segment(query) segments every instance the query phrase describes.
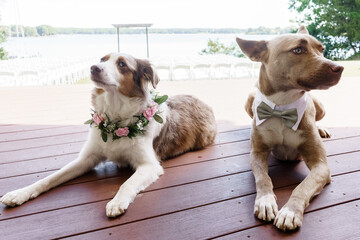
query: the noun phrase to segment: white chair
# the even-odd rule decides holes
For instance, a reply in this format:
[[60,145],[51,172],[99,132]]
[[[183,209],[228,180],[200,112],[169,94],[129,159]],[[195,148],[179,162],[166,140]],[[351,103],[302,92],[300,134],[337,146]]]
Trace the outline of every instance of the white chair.
[[20,72],[19,73],[17,76],[18,82],[17,80],[17,85],[20,86],[28,86],[39,85],[40,78],[39,75],[38,71],[32,70],[24,70]]
[[193,66],[193,79],[198,80],[211,80],[212,76],[212,71],[211,64],[197,64]]
[[12,86],[16,85],[16,74],[14,72],[6,71],[0,71],[0,86]]
[[161,80],[171,80],[172,76],[172,67],[168,65],[157,65],[155,66],[156,70],[156,71],[158,75]]
[[177,65],[172,68],[172,73],[171,80],[192,80],[192,69],[190,65]]
[[213,68],[213,79],[231,79],[231,64],[229,63],[220,63],[213,65],[212,70]]

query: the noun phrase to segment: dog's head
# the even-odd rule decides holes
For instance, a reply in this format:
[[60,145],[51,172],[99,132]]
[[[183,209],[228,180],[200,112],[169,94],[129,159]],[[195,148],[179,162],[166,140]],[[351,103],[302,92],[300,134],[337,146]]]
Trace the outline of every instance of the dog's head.
[[279,91],[286,91],[292,89],[299,89],[308,91],[314,89],[327,89],[332,86],[336,85],[339,81],[344,68],[336,63],[327,59],[323,55],[324,46],[320,42],[310,35],[305,27],[301,26],[296,34],[288,34],[277,37],[269,41],[250,41],[237,38],[236,40],[242,51],[252,60],[262,62],[260,73],[260,85],[265,85],[266,91],[272,93]]
[[97,87],[107,91],[118,91],[122,94],[129,97],[143,97],[148,90],[148,85],[150,82],[155,89],[160,79],[152,67],[149,61],[138,59],[126,54],[112,53],[103,57],[98,64],[91,66],[91,79]]

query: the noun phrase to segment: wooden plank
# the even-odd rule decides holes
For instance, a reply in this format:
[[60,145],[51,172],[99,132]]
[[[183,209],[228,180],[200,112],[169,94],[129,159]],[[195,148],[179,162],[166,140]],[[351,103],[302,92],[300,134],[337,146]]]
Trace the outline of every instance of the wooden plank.
[[[34,138],[29,139],[0,142],[0,152],[4,152],[26,149],[42,147],[67,143],[81,142],[85,142],[87,138],[88,134],[88,129],[80,132],[66,131],[62,134],[53,136],[53,135],[39,137],[35,137],[36,132],[34,132]],[[242,129],[244,130],[239,130],[222,133],[218,133],[218,134],[215,140],[215,144],[223,144],[223,143],[240,141],[249,140],[250,129]],[[54,129],[46,129],[50,132]]]
[[69,154],[78,153],[83,145],[82,141],[79,143],[72,143],[62,144],[51,146],[19,150],[15,151],[5,152],[0,152],[0,164],[17,162],[30,160],[40,158],[46,158],[54,156],[60,156]]
[[[224,157],[228,157],[242,154],[246,154],[250,152],[250,141],[244,141],[238,142],[225,144],[217,146],[206,148],[208,149],[187,153],[185,158],[180,164],[176,161],[167,161],[163,163],[163,167],[172,167],[181,165],[185,164],[189,164],[202,161],[203,158],[208,159],[215,159]],[[344,153],[357,151],[360,150],[360,147],[358,143],[360,141],[360,137],[354,137],[352,138],[346,138],[336,139],[329,141],[324,142],[325,148],[327,152],[328,156]]]
[[[50,131],[42,130],[33,133],[40,134],[35,137],[44,137],[41,139],[37,139],[31,138],[31,139],[13,142],[9,142],[10,140],[0,143],[0,157],[8,160],[0,161],[0,163],[5,163],[19,161],[25,160],[29,159],[23,156],[31,156],[30,160],[31,159],[52,156],[48,154],[44,156],[40,154],[46,152],[52,152],[49,154],[58,155],[63,155],[65,151],[58,151],[65,148],[67,149],[65,144],[62,146],[54,146],[65,143],[73,143],[82,141],[86,140],[87,132],[84,127],[80,127],[76,132],[80,134],[68,135],[75,130],[71,128],[64,129],[63,133],[57,137],[44,136],[45,133]],[[250,129],[245,129],[241,130],[223,133],[219,133],[219,135],[216,139],[215,144],[228,143],[247,140]],[[337,131],[335,131],[335,137],[331,141],[343,138],[348,135],[337,134],[336,135]],[[79,151],[81,147],[70,151],[65,153],[75,153]],[[59,129],[61,132],[62,128],[58,128],[56,132],[51,134],[59,134]],[[13,133],[10,135],[20,135],[17,133]],[[34,151],[39,154],[36,155],[33,154]],[[6,135],[4,139],[10,136]],[[55,148],[57,151],[51,151]],[[36,150],[30,148],[34,148],[37,147]],[[79,130],[84,128],[84,131]],[[72,137],[74,139],[72,142]]]
[[[20,175],[38,172],[49,171],[58,169],[77,157],[77,153],[73,154],[69,154],[61,156],[53,157],[40,158],[27,161],[14,162],[10,162],[6,164],[0,165],[0,178],[2,178]],[[240,141],[248,139],[248,133],[249,129],[245,129],[243,130],[238,130],[230,132],[224,133],[218,135],[215,142],[221,142],[223,143],[227,141]],[[59,136],[55,137],[57,143],[64,143],[68,141],[75,142],[71,140],[73,135],[69,135]],[[12,148],[17,148],[21,146],[17,145],[20,142],[22,146],[29,142],[29,144],[42,144],[42,141],[37,142],[37,140],[26,140],[22,141],[17,141]],[[86,133],[80,133],[77,135],[76,141],[80,141],[81,137],[86,138]],[[10,144],[15,142],[11,142],[3,144]],[[0,145],[1,148],[1,142]],[[35,151],[35,149],[32,150]]]
[[[109,178],[119,176],[128,170],[127,168],[123,168],[119,169],[115,164],[111,163],[106,163],[106,164],[99,166],[80,177],[70,181],[65,185],[67,185],[80,183],[94,181],[106,178]],[[0,179],[0,191],[2,195],[9,191],[23,187],[24,187],[32,183],[49,175],[56,171],[52,171],[35,173],[34,174],[15,176],[17,177],[6,178]]]
[[[28,184],[33,182],[50,174],[56,170],[63,166],[77,157],[77,153],[66,155],[46,158],[36,159],[30,161],[24,162],[19,162],[7,164],[0,165],[0,194],[3,191],[8,191],[12,189],[21,187],[24,183]],[[203,155],[201,154],[207,150],[204,150],[186,154],[170,160],[163,163],[163,166],[166,168],[187,164],[206,161],[213,160],[211,154]],[[1,184],[5,180],[1,180],[1,178],[24,175],[29,174],[28,176],[23,176],[19,177],[19,181],[15,178],[9,179],[9,184]],[[109,169],[108,172],[108,177],[113,177],[120,172]],[[341,151],[342,143],[335,145],[335,149]],[[340,167],[348,163],[344,162],[346,163],[338,164]],[[46,173],[33,174],[33,173],[44,172],[49,171]],[[11,189],[7,188],[7,185],[13,186]],[[226,153],[232,155],[231,151]],[[246,155],[245,159],[248,159],[248,155]],[[238,157],[242,158],[241,155]],[[326,146],[328,143],[325,143]]]
[[20,131],[0,134],[0,143],[5,142],[22,140],[29,139],[40,138],[52,136],[59,136],[72,133],[82,133],[88,131],[89,126],[83,125],[85,126],[67,126],[57,127],[49,129],[45,129],[31,130],[22,132]]
[[299,231],[287,232],[287,233],[277,230],[270,224],[266,224],[222,237],[216,239],[222,240],[243,239],[345,239],[358,239],[360,235],[360,227],[359,229],[360,221],[360,201],[358,200],[338,205],[328,209],[324,209],[306,214],[303,221],[303,225]]
[[[192,207],[220,201],[255,193],[255,188],[253,176],[250,171],[230,175],[213,178],[214,175],[225,174],[231,174],[226,169],[232,165],[228,165],[218,173],[213,174],[211,170],[205,175],[196,176],[197,170],[202,169],[208,169],[202,166],[195,169],[186,169],[187,165],[174,172],[174,168],[168,169],[163,177],[144,192],[138,206],[141,210],[142,203],[151,202],[147,197],[155,198],[160,195],[166,197],[158,202],[162,209],[157,209],[162,213],[154,213],[152,214],[159,215],[168,213],[163,211],[167,211],[171,212]],[[95,201],[108,200],[114,196],[120,185],[131,175],[130,171],[124,174],[120,177],[82,184],[59,187],[47,194],[41,196],[27,204],[13,209],[8,209],[2,206],[3,211],[0,220],[46,211],[77,205],[81,205]],[[272,178],[274,186],[277,188],[299,183],[307,174],[308,170],[304,163],[299,163],[282,165],[269,168],[269,173]],[[360,171],[360,162],[352,168]],[[351,177],[360,176],[359,172]],[[177,203],[177,199],[181,199],[181,203]],[[245,163],[243,167],[249,169]],[[335,174],[342,173],[335,170]],[[188,176],[187,177],[181,179],[181,176]],[[155,191],[160,189],[164,192]],[[171,207],[177,207],[173,210]],[[152,217],[146,216],[142,218]],[[186,194],[187,192],[192,194]],[[215,195],[210,193],[216,193]],[[280,205],[284,204],[280,202]],[[176,203],[176,206],[172,205]],[[205,179],[209,180],[203,181]]]
[[[46,237],[63,236],[72,231],[68,228],[74,228],[71,234],[72,239],[119,239],[123,238],[130,239],[169,239],[169,235],[173,239],[202,239],[214,237],[262,224],[264,223],[256,219],[253,214],[253,204],[255,199],[255,195],[245,196],[185,210],[140,221],[133,221],[129,220],[136,214],[142,214],[155,208],[158,208],[157,204],[153,204],[148,208],[149,201],[140,209],[130,208],[126,214],[118,219],[110,221],[102,218],[100,213],[95,214],[99,208],[103,207],[105,204],[101,205],[101,202],[90,205],[94,205],[90,214],[84,214],[84,211],[90,210],[89,205],[83,205],[75,209],[72,213],[77,220],[81,223],[83,218],[87,216],[86,224],[80,224],[73,221],[70,227],[66,227],[59,226],[60,230],[54,228],[52,234]],[[352,177],[353,181],[350,180],[351,176],[344,175],[339,177],[348,177],[349,179],[345,179],[338,181],[339,185],[334,183],[326,187],[333,190],[346,188],[350,189],[349,195],[342,195],[342,202],[350,201],[357,198],[360,193],[360,189],[354,190],[351,184],[360,184],[360,178]],[[63,214],[55,212],[48,212],[44,214],[44,219],[51,219],[62,216],[63,221],[71,221],[71,219],[67,214],[70,208],[62,210]],[[330,194],[321,194],[322,200],[321,208],[327,207],[334,203]],[[9,224],[13,233],[19,233],[20,237],[27,235],[31,237],[31,232],[18,232],[23,230],[15,225]],[[18,219],[18,223],[25,225],[31,221],[25,221],[26,217]],[[38,215],[27,216],[43,222],[48,226]],[[97,230],[96,229],[100,231],[91,232],[81,235],[73,236],[79,234],[82,229],[84,232]],[[100,218],[96,226],[94,219],[96,217]],[[160,197],[171,197],[168,195],[160,195]],[[129,221],[129,224],[124,224],[125,219]],[[152,203],[156,203],[157,196]],[[117,226],[108,228],[112,224]],[[79,213],[80,208],[85,208]],[[134,201],[134,205],[140,201]],[[290,188],[288,194],[292,191]],[[163,209],[162,205],[159,210]]]
[[[47,140],[42,138],[58,136],[60,138],[65,135],[70,134],[75,134],[77,133],[82,134],[88,131],[89,127],[85,125],[73,126],[62,126],[40,125],[11,125],[12,129],[4,129],[4,133],[0,127],[0,142],[4,142],[0,145],[0,149],[8,149],[2,145],[7,142],[16,141],[12,144],[20,144],[21,140],[25,140],[29,139],[34,140],[37,138],[41,138],[38,140],[40,143],[41,139],[48,144],[53,142],[51,140]],[[233,131],[219,132],[215,142],[217,144],[226,143],[234,141],[244,140],[249,139],[251,130],[249,126],[247,128],[232,130]],[[329,128],[329,130],[332,134],[332,139],[324,139],[324,141],[330,141],[335,139],[351,137],[358,136],[360,135],[360,128]],[[37,147],[42,145],[35,144],[33,147]],[[24,132],[30,132],[25,134]]]
[[37,125],[13,124],[4,125],[6,124],[0,124],[0,134],[3,134],[17,132],[33,131],[35,130],[50,129],[54,128],[63,127],[62,125]]
[[83,132],[77,133],[71,133],[55,136],[51,136],[47,137],[30,139],[13,141],[4,142],[0,143],[0,152],[6,152],[22,150],[29,149],[36,149],[40,147],[45,147],[59,145],[63,144],[80,142],[84,144],[86,140],[88,135],[87,131]]
[[[39,158],[28,161],[10,162],[4,165],[0,165],[0,178],[8,177],[39,172],[55,170],[65,165],[72,160],[76,158],[77,153],[80,149],[80,147],[74,150],[75,154],[70,154],[59,156],[52,156],[43,158]],[[219,134],[215,142],[222,142],[231,141],[237,140],[242,141],[247,138],[246,133],[248,129],[233,131]],[[194,162],[205,161],[211,160],[203,156],[202,156],[200,150],[194,154],[198,154],[195,159],[189,160]],[[333,142],[337,137],[341,139],[346,135],[337,134],[332,140]],[[173,159],[169,161],[177,164],[176,165],[177,167],[179,164],[178,160]],[[180,159],[186,158],[190,158],[189,153],[180,157]],[[173,166],[169,163],[165,162],[164,167]],[[81,133],[83,138],[86,138],[86,133]],[[59,139],[66,138],[67,135],[59,137]],[[227,152],[232,155],[235,153]],[[17,148],[16,144],[13,148]],[[33,149],[34,152],[38,150]],[[329,145],[326,142],[325,145]],[[33,140],[29,140],[30,142]],[[339,147],[335,148],[338,149]],[[16,154],[16,152],[13,153]]]

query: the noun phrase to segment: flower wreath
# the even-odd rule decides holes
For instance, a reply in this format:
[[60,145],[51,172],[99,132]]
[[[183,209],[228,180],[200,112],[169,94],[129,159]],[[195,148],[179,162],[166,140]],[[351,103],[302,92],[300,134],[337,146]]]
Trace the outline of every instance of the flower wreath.
[[109,133],[112,137],[112,141],[118,139],[122,137],[126,137],[130,138],[135,137],[139,135],[142,135],[147,131],[143,129],[150,123],[148,122],[154,119],[159,123],[163,123],[163,119],[161,118],[160,113],[158,109],[160,105],[168,99],[167,95],[160,96],[151,92],[153,95],[152,102],[148,105],[147,109],[143,110],[141,115],[132,116],[138,119],[135,123],[127,126],[122,126],[121,120],[114,122],[111,121],[106,113],[100,114],[93,110],[91,114],[92,118],[85,122],[84,124],[90,124],[90,126],[94,125],[100,130],[102,139],[105,143],[107,141]]

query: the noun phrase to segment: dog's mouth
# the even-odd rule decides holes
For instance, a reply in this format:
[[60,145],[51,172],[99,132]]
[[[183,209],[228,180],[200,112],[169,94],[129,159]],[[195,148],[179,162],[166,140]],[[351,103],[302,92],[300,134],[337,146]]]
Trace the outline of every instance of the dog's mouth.
[[325,61],[321,66],[318,71],[311,75],[309,79],[299,79],[297,80],[297,84],[303,88],[308,91],[310,90],[317,89],[328,89],[331,87],[337,85],[341,77],[344,67],[335,63],[330,61]]
[[304,88],[304,90],[308,91],[316,89],[328,89],[333,86],[337,84],[339,82],[340,78],[340,77],[338,78],[334,78],[329,80],[325,82],[320,82],[316,81],[316,83],[310,81],[298,80],[297,79],[297,84],[303,88]]
[[95,75],[91,74],[91,79],[94,83],[99,84],[101,84],[105,85],[106,83],[97,75]]
[[99,87],[103,88],[107,86],[115,86],[115,84],[113,84],[106,82],[98,75],[91,74],[91,79],[95,84],[96,85]]

